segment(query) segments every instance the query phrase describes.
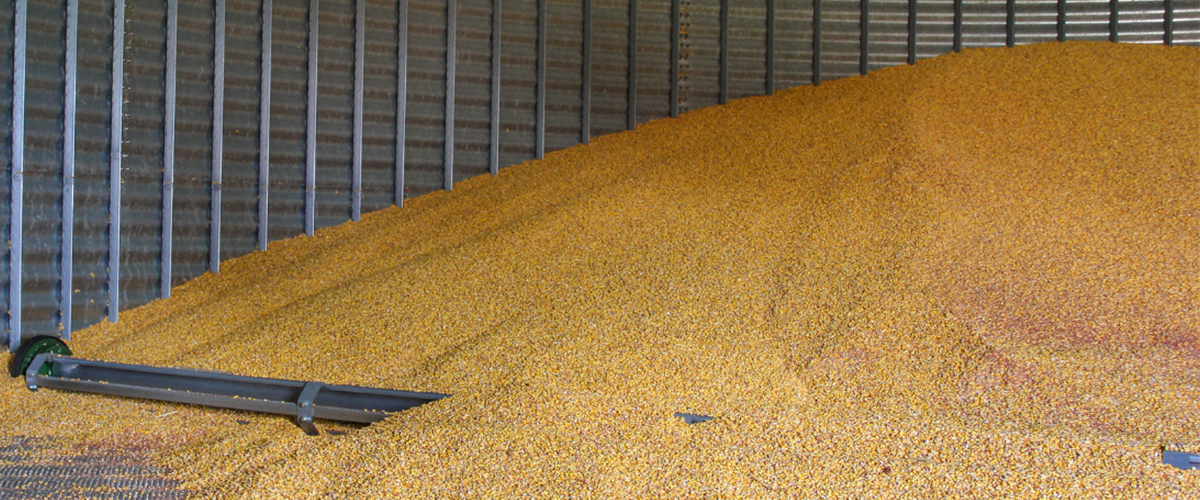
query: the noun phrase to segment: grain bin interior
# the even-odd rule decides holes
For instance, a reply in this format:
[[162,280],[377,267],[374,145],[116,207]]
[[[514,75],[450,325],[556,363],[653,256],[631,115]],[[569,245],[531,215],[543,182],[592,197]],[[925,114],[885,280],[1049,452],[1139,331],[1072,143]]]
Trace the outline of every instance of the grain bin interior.
[[367,425],[327,421],[320,436],[306,436],[281,416],[48,389],[30,392],[16,379],[0,386],[0,498],[366,497],[371,498],[654,497],[1197,497],[1200,489],[1200,160],[1200,1],[426,0],[5,0],[0,10],[2,147],[0,297],[9,352],[38,335],[67,341],[78,364],[119,365],[452,395]]

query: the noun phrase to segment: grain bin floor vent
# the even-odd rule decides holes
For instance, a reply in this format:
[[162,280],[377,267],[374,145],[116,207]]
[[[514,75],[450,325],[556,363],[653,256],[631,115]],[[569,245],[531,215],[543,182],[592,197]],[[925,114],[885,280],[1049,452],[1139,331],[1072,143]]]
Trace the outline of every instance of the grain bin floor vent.
[[[162,368],[87,360],[63,355],[59,352],[22,352],[28,349],[18,349],[12,372],[24,373],[28,390],[35,391],[42,387],[66,390],[293,416],[306,434],[317,435],[314,419],[371,424],[385,419],[391,414],[444,398],[446,394],[414,392],[245,376],[216,372],[178,368]],[[41,342],[41,349],[49,351],[44,337],[29,340],[27,345]]]
[[694,424],[701,423],[709,421],[713,419],[713,417],[705,415],[694,414],[686,413],[675,413],[674,416],[680,418],[687,424]]
[[1163,463],[1170,465],[1183,470],[1196,469],[1200,469],[1200,455],[1193,455],[1188,453],[1173,451],[1163,451]]

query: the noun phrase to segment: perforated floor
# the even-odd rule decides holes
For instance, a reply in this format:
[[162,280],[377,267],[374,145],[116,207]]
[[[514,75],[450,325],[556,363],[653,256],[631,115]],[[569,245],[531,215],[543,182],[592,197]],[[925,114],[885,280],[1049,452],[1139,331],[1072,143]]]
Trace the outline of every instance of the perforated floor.
[[186,499],[189,492],[181,488],[179,481],[167,478],[165,469],[149,464],[146,451],[137,447],[127,448],[109,445],[83,448],[62,446],[51,439],[19,436],[14,438],[0,438],[0,500],[38,498],[123,499]]

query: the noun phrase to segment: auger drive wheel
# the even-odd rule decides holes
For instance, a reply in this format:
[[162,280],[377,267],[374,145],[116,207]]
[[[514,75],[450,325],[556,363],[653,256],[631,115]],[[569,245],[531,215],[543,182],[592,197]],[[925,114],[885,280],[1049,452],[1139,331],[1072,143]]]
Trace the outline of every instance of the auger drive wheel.
[[[24,375],[28,367],[39,354],[48,353],[64,355],[69,355],[73,354],[65,342],[54,336],[40,335],[26,340],[22,343],[13,356],[10,366],[10,377],[18,377]],[[38,372],[43,375],[49,375],[50,366],[46,365]]]

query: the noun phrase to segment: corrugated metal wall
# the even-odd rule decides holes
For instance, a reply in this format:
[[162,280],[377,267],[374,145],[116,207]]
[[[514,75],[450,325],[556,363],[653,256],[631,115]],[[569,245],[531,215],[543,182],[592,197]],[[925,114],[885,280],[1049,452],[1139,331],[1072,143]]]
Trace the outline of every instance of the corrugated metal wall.
[[[770,91],[793,86],[833,79],[942,54],[961,47],[991,47],[1057,40],[1111,40],[1114,26],[1120,42],[1164,43],[1167,6],[1171,6],[1173,43],[1200,45],[1200,0],[1151,1],[743,0],[363,0],[361,137],[355,135],[358,2],[354,0],[272,0],[270,15],[269,182],[260,184],[264,0],[125,0],[119,267],[118,308],[125,309],[152,301],[174,286],[208,271],[211,264],[259,249],[258,232],[265,221],[268,241],[304,234],[306,228],[311,112],[315,112],[313,227],[328,227],[353,218],[356,176],[361,177],[360,210],[371,211],[398,204],[396,183],[405,198],[444,188],[447,165],[445,116],[453,109],[453,181],[484,174],[492,167],[516,164],[587,140],[671,114],[672,84],[677,85],[680,112]],[[0,221],[10,244],[2,250],[0,304],[12,340],[11,285],[20,285],[21,335],[60,334],[96,323],[109,314],[111,160],[114,0],[83,0],[78,3],[78,72],[74,177],[65,176],[67,13],[74,0],[0,0],[0,120],[13,125],[17,77],[25,81],[23,175],[14,175],[12,154],[0,156]],[[178,5],[173,162],[167,161],[169,27],[168,4]],[[494,8],[501,4],[499,114],[493,117]],[[454,18],[454,107],[447,107],[447,25]],[[17,11],[26,8],[25,72],[17,75]],[[318,4],[316,75],[310,75],[310,7]],[[216,107],[216,56],[223,56],[223,100]],[[171,227],[164,229],[164,192],[173,193]],[[0,148],[15,153],[12,127],[3,127]],[[224,5],[224,49],[218,50],[218,5]],[[66,310],[62,292],[64,263],[72,264]],[[13,225],[13,194],[21,195],[22,225]],[[62,227],[64,201],[73,201],[71,227]],[[673,21],[679,23],[677,63],[671,50]],[[258,200],[268,191],[267,218],[263,222]],[[62,252],[69,237],[74,249],[66,263]],[[12,262],[20,261],[21,279],[14,283]],[[219,113],[224,127],[214,135],[213,124]],[[219,142],[222,161],[214,165],[213,152]],[[214,185],[214,167],[223,175]]]

